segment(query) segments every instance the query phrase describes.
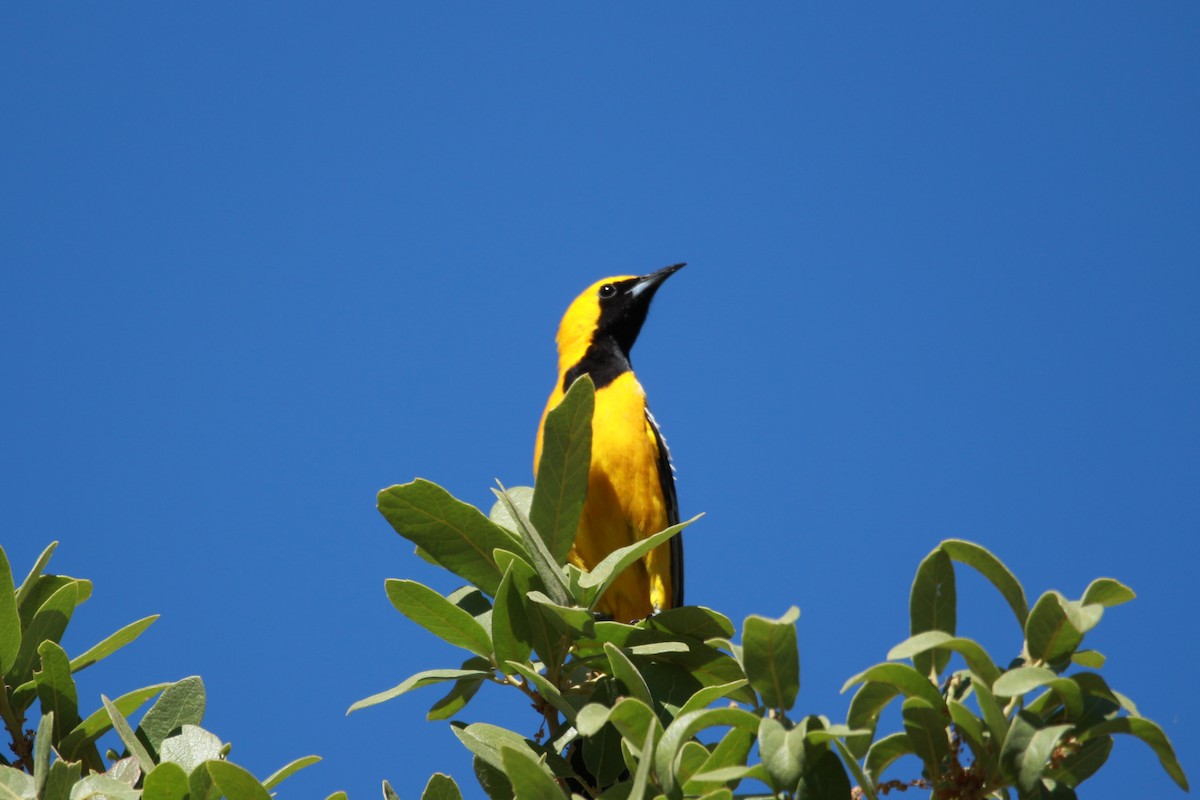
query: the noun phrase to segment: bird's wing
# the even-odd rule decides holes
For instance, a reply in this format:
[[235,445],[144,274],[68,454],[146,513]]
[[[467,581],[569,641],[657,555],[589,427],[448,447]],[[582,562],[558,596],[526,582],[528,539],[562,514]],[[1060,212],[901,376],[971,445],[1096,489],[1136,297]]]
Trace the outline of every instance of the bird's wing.
[[[678,524],[680,520],[679,510],[674,480],[674,471],[667,445],[655,420],[647,407],[646,412],[647,427],[652,431],[657,449],[657,469],[666,511],[668,526]],[[682,534],[678,534],[670,540],[670,567],[672,592],[671,607],[683,606],[684,590],[684,559]]]

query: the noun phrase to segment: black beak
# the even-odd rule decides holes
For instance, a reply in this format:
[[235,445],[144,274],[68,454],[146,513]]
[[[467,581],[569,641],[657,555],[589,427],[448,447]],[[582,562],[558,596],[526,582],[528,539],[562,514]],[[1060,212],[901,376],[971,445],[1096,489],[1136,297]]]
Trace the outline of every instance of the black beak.
[[686,265],[685,263],[678,263],[641,277],[634,284],[629,291],[629,297],[634,298],[644,297],[641,302],[648,304],[659,287],[667,278]]

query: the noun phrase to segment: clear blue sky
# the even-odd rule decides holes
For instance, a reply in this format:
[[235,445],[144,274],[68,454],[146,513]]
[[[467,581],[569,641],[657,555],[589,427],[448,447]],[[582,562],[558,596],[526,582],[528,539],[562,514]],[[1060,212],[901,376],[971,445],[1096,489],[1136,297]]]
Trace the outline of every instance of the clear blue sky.
[[[79,677],[84,698],[201,673],[210,691],[209,727],[234,743],[233,758],[261,775],[310,751],[327,759],[294,781],[287,796],[375,798],[384,777],[412,799],[434,769],[470,782],[469,758],[444,725],[423,721],[436,688],[345,718],[348,705],[419,670],[458,663],[386,603],[383,579],[406,576],[451,589],[373,510],[376,490],[421,475],[486,506],[492,481],[529,483],[535,425],[554,378],[553,332],[569,300],[596,278],[690,262],[659,294],[633,360],[676,458],[683,513],[709,512],[687,535],[689,599],[735,618],[801,606],[802,711],[844,717],[841,684],[907,635],[907,593],[915,565],[942,537],[969,537],[995,550],[1035,595],[1054,587],[1076,597],[1099,574],[1127,581],[1140,599],[1110,612],[1089,643],[1109,655],[1108,678],[1167,730],[1194,782],[1200,775],[1199,704],[1194,694],[1196,536],[1200,510],[1200,6],[1194,3],[912,4],[659,4],[640,5],[154,4],[8,4],[0,13],[0,291],[2,543],[21,573],[48,540],[62,540],[55,567],[97,581],[66,642],[76,652],[119,625],[154,612],[164,618],[122,656]],[[1142,743],[1123,738],[1090,798],[1171,797],[1177,792]],[[1006,657],[1020,640],[1001,600],[964,579],[971,605],[959,628]],[[535,730],[532,711],[500,692],[483,692],[470,716]]]

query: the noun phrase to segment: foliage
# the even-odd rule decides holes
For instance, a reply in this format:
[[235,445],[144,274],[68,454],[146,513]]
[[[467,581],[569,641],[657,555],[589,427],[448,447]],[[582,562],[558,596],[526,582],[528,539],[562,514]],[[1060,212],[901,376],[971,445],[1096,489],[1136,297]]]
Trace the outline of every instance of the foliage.
[[[157,617],[151,616],[126,626],[72,659],[59,644],[76,608],[91,596],[91,581],[44,572],[57,545],[48,546],[20,586],[15,586],[7,555],[0,548],[0,673],[3,677],[0,711],[10,742],[11,759],[0,755],[0,800],[86,800],[90,798],[120,800],[262,800],[285,778],[320,759],[312,755],[290,763],[262,782],[226,758],[232,746],[200,726],[206,706],[205,689],[199,676],[124,692],[113,701],[101,695],[102,707],[84,717],[80,712],[74,674],[94,664],[136,639]],[[97,740],[114,730],[125,752],[100,754]],[[154,697],[158,697],[135,726],[128,719]],[[35,701],[41,709],[35,728],[27,728]]]
[[[461,666],[424,671],[352,706],[351,712],[437,682],[450,688],[427,712],[431,721],[456,718],[485,683],[523,694],[540,714],[541,730],[532,738],[491,724],[451,722],[455,734],[474,756],[475,777],[492,800],[563,798],[564,794],[625,800],[702,797],[723,800],[740,788],[761,796],[783,798],[876,798],[894,788],[926,787],[938,798],[1019,797],[1065,800],[1105,763],[1116,734],[1128,734],[1152,746],[1167,773],[1185,790],[1187,781],[1163,732],[1099,675],[1104,657],[1080,645],[1108,608],[1132,599],[1134,593],[1116,580],[1100,578],[1076,601],[1048,591],[1029,610],[1022,585],[998,559],[979,545],[957,540],[942,541],[918,567],[910,598],[911,636],[888,652],[888,659],[849,679],[845,688],[856,687],[845,723],[793,711],[800,683],[794,607],[779,618],[747,617],[735,644],[733,622],[714,610],[692,606],[668,610],[632,624],[600,618],[593,611],[619,572],[690,523],[681,524],[614,553],[588,573],[566,562],[586,489],[594,388],[586,377],[576,382],[549,418],[536,488],[501,489],[489,516],[423,479],[385,489],[379,495],[379,510],[422,556],[468,582],[448,597],[411,580],[387,580],[386,594],[398,611],[433,634],[467,652]],[[980,644],[956,633],[955,563],[981,572],[1008,602],[1023,634],[1022,656],[1002,670]],[[920,760],[920,778],[883,780],[887,769],[909,754]],[[440,773],[429,780],[425,798],[460,798],[456,782]],[[875,730],[882,710],[899,701],[902,730],[880,737]]]

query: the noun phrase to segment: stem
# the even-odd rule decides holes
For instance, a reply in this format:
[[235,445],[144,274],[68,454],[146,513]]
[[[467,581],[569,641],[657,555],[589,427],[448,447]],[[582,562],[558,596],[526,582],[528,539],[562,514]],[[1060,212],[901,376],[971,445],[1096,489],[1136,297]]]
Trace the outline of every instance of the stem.
[[11,707],[8,692],[9,686],[0,687],[0,713],[12,741],[12,749],[17,758],[13,765],[31,774],[33,770],[33,758],[32,749],[23,729],[24,717],[16,714]]

